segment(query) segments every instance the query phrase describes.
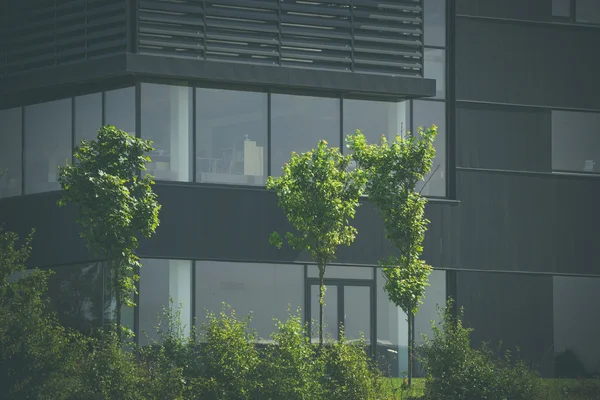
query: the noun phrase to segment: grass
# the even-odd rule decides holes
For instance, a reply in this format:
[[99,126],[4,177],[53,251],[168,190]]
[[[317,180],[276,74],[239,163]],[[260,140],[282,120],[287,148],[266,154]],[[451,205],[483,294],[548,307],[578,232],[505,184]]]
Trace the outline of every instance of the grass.
[[[543,391],[540,395],[539,400],[596,400],[600,399],[600,379],[588,380],[564,379],[543,379]],[[389,400],[404,400],[412,398],[422,398],[424,395],[425,378],[413,378],[412,387],[408,392],[401,389],[403,378],[388,378],[385,382]]]

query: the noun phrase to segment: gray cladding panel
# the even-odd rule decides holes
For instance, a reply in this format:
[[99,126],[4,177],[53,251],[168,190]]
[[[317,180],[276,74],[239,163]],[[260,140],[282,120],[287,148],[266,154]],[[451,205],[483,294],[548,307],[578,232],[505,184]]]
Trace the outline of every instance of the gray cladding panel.
[[545,172],[551,172],[551,114],[549,110],[458,103],[456,111],[456,162],[458,167]]
[[483,341],[490,341],[493,347],[502,341],[504,349],[515,351],[519,346],[521,358],[538,366],[543,376],[550,376],[553,372],[552,360],[554,355],[553,348],[554,343],[553,304],[553,284],[551,276],[497,273],[484,273],[460,271],[457,274],[457,307],[464,307],[464,320],[466,325],[475,329],[471,337],[472,343],[478,345]]
[[456,14],[463,15],[479,16],[514,19],[531,20],[547,21],[551,20],[552,10],[552,0],[460,0],[456,0]]
[[547,25],[523,24],[510,22],[465,18],[456,18],[456,91],[458,100],[480,101],[513,104],[591,109],[600,109],[600,97],[598,93],[600,86],[600,76],[594,66],[600,64],[600,53],[595,50],[600,39],[600,30]]
[[[160,225],[153,239],[142,241],[138,254],[145,258],[213,259],[288,262],[308,260],[307,256],[285,247],[281,250],[276,249],[268,243],[269,234],[276,230],[283,233],[289,229],[285,216],[277,206],[276,196],[264,190],[246,190],[231,188],[165,185],[159,183],[155,187],[161,204]],[[79,238],[73,208],[60,208],[55,204],[61,195],[57,192],[0,200],[0,221],[4,222],[7,229],[16,231],[24,237],[32,228],[36,229],[31,260],[32,265],[44,266],[88,261],[94,258],[86,252],[83,240]],[[355,223],[359,233],[353,246],[341,249],[336,262],[358,264],[376,264],[379,259],[389,254],[391,247],[384,237],[380,218],[368,203],[364,203],[357,212]],[[435,267],[452,267],[448,263],[456,261],[457,237],[449,232],[452,226],[457,226],[457,206],[439,203],[427,205],[427,217],[432,221],[425,242],[425,259]]]
[[461,268],[467,269],[592,274],[600,275],[600,255],[597,250],[599,235],[596,222],[600,220],[600,212],[596,200],[600,195],[600,182],[597,178],[505,173],[469,170],[457,171],[457,194],[461,202],[460,234],[461,238]]

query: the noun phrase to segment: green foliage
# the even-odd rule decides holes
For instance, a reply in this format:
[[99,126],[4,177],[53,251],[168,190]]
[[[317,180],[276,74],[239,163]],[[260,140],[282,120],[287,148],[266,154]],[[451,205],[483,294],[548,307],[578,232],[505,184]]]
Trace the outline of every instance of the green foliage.
[[451,311],[453,302],[449,300],[446,308],[440,312],[441,322],[437,325],[432,323],[433,339],[425,337],[425,341],[420,350],[423,355],[421,361],[428,375],[425,386],[425,394],[428,399],[460,400],[475,399],[503,400],[507,399],[518,400],[535,399],[541,393],[541,382],[538,376],[522,361],[514,361],[510,353],[506,351],[503,358],[495,357],[494,352],[484,343],[480,349],[472,349],[470,341],[470,336],[472,329],[464,327],[462,322],[463,310],[459,312],[458,316],[453,316]]
[[331,400],[362,399],[366,400],[383,399],[385,391],[383,377],[380,371],[368,356],[366,352],[367,346],[363,338],[354,343],[348,342],[341,331],[339,341],[334,341],[324,348],[320,356],[326,365],[327,377],[325,383],[326,399]]
[[131,293],[135,291],[135,280],[139,279],[135,272],[140,265],[135,252],[138,246],[138,236],[151,237],[159,223],[158,216],[160,208],[156,194],[152,191],[153,179],[150,175],[140,176],[141,171],[145,170],[145,163],[151,160],[145,154],[153,149],[148,141],[133,137],[127,133],[112,126],[105,126],[99,130],[97,140],[93,141],[83,140],[75,150],[76,162],[59,168],[59,181],[63,190],[63,196],[58,205],[64,206],[69,202],[78,208],[77,222],[83,227],[81,235],[85,240],[89,249],[97,256],[108,258],[111,262],[113,287],[117,300],[117,324],[120,325],[121,302],[132,307]]
[[250,318],[241,319],[236,316],[235,310],[225,306],[218,317],[212,313],[208,313],[206,320],[200,327],[201,341],[203,342],[202,355],[204,367],[204,377],[207,387],[215,398],[220,400],[247,399],[253,398],[258,391],[261,385],[258,378],[258,369],[260,362],[259,356],[255,344],[257,338],[255,333],[249,331]]
[[71,398],[83,400],[110,400],[114,399],[133,400],[141,400],[154,399],[148,374],[138,363],[134,353],[124,347],[121,339],[116,332],[111,332],[97,337],[91,337],[86,339],[87,352],[80,370],[82,389]]
[[[435,152],[433,144],[437,135],[437,129],[435,125],[425,131],[420,126],[417,137],[408,131],[405,137],[397,136],[390,144],[383,135],[379,144],[368,144],[364,135],[359,131],[347,138],[347,147],[351,150],[359,168],[364,169],[367,176],[366,192],[384,222],[385,234],[398,253],[380,262],[386,282],[384,288],[390,300],[408,314],[409,338],[412,338],[414,314],[417,312],[426,288],[431,268],[420,259],[423,251],[422,245],[429,221],[425,217],[426,198],[415,191],[417,183],[430,171]],[[413,342],[409,339],[409,365],[408,378],[410,383],[412,376]]]
[[76,374],[78,370],[78,360],[82,349],[78,345],[79,335],[69,332],[59,324],[54,314],[46,312],[46,302],[43,297],[50,272],[37,270],[24,275],[25,263],[30,256],[32,235],[27,238],[22,246],[18,246],[19,236],[0,227],[0,391],[3,399],[22,399],[26,398],[45,399],[65,399],[78,388],[78,380]]
[[[335,257],[337,247],[344,245],[348,246],[354,241],[357,231],[349,222],[355,215],[359,199],[366,183],[366,176],[361,169],[350,170],[351,157],[342,155],[337,147],[328,147],[327,142],[322,140],[314,150],[302,154],[292,153],[291,158],[283,167],[283,174],[279,177],[269,177],[267,181],[267,189],[275,191],[278,195],[279,205],[296,232],[286,232],[285,237],[289,245],[296,250],[307,251],[318,265],[320,278],[320,290],[319,333],[320,343],[323,344],[323,326],[322,322],[325,288],[323,281],[326,267]],[[280,248],[283,242],[279,233],[272,233],[269,242]]]
[[322,383],[325,372],[325,366],[322,357],[318,358],[316,349],[306,334],[307,326],[303,325],[298,311],[298,315],[290,315],[286,322],[276,320],[277,331],[271,335],[275,343],[271,345],[266,349],[261,367],[261,372],[263,385],[262,398],[276,400],[316,400],[325,398]]

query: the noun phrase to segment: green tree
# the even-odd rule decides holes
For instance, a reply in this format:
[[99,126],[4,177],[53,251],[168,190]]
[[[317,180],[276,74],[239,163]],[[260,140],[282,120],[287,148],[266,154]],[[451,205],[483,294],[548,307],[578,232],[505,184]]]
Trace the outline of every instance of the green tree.
[[[288,232],[284,235],[289,245],[296,250],[308,251],[318,266],[320,283],[319,302],[319,343],[323,345],[323,313],[325,288],[324,277],[326,266],[334,259],[338,245],[351,245],[358,231],[349,223],[354,218],[359,198],[363,192],[366,181],[365,175],[361,169],[350,170],[351,157],[342,155],[338,148],[328,146],[326,141],[320,141],[316,149],[302,154],[292,153],[291,158],[283,167],[283,174],[279,177],[268,177],[267,188],[277,193],[280,206],[296,232]],[[270,242],[279,248],[282,244],[282,237],[275,231],[270,238]]]
[[108,259],[111,267],[111,280],[116,302],[115,316],[117,331],[121,334],[121,310],[123,304],[133,307],[132,294],[136,290],[135,283],[139,278],[136,271],[140,266],[139,259],[135,254],[139,236],[151,237],[159,223],[158,217],[160,206],[157,201],[157,196],[151,188],[154,183],[152,175],[140,176],[150,158],[145,154],[153,150],[151,142],[134,137],[112,126],[105,126],[99,130],[97,140],[93,141],[83,140],[75,150],[76,162],[60,168],[59,181],[63,190],[63,196],[59,203],[62,207],[71,202],[78,210],[77,222],[83,227],[81,234],[90,250],[97,256]]
[[425,218],[424,211],[427,199],[415,190],[417,185],[430,170],[435,153],[434,142],[437,132],[436,125],[426,130],[419,127],[417,136],[409,132],[403,137],[397,136],[390,144],[384,136],[379,144],[368,144],[363,134],[359,131],[347,138],[348,148],[353,151],[353,157],[359,167],[365,170],[368,178],[366,190],[370,200],[383,220],[386,236],[397,251],[398,255],[391,255],[380,262],[386,282],[385,289],[390,300],[404,311],[408,316],[409,338],[409,364],[408,379],[410,385],[412,378],[412,364],[414,348],[414,316],[417,312],[426,287],[431,268],[420,258],[423,250],[422,245],[429,221]]
[[84,350],[80,343],[80,336],[63,328],[58,321],[54,313],[48,312],[44,295],[48,278],[53,272],[40,270],[24,271],[31,249],[32,234],[19,246],[19,237],[14,233],[6,231],[0,227],[0,391],[3,399],[66,399],[78,389],[78,363],[82,356]]

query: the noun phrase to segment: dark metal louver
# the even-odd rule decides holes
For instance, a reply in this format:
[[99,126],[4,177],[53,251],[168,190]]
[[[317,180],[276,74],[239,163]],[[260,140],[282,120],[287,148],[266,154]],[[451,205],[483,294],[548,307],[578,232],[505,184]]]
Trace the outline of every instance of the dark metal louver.
[[138,36],[140,53],[220,60],[323,69],[418,76],[422,75],[422,13],[421,0],[330,0],[324,1],[274,0],[139,0]]
[[127,35],[126,0],[4,0],[3,16],[2,45],[3,50],[2,73],[7,75],[39,68],[96,58],[126,51]]

